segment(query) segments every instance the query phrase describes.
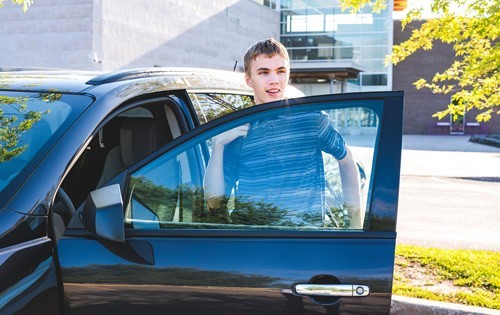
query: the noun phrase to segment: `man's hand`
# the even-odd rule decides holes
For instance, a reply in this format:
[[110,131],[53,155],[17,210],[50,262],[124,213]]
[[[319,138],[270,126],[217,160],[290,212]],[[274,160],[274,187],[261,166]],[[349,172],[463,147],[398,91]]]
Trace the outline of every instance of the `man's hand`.
[[241,136],[245,137],[248,133],[249,128],[249,124],[246,124],[242,125],[224,132],[214,137],[213,140],[214,147],[217,146],[224,146],[229,143],[233,141],[237,138]]

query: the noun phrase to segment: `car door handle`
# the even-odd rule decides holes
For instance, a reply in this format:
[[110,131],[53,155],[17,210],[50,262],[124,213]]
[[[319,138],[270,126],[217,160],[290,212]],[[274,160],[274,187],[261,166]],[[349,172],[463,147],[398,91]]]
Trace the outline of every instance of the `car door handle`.
[[369,287],[365,285],[349,284],[295,284],[294,289],[295,293],[299,295],[312,296],[320,296],[343,297],[357,297],[368,296],[370,292]]

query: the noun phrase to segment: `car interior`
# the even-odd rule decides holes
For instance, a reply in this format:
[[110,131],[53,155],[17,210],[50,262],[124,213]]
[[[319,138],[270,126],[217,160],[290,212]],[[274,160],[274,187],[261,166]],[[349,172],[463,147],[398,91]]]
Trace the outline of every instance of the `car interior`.
[[53,208],[53,217],[54,235],[57,240],[63,233],[76,210],[80,208],[91,191],[103,186],[117,175],[128,167],[139,161],[181,134],[181,126],[178,122],[179,118],[175,110],[176,103],[170,99],[145,103],[141,101],[140,105],[127,110],[110,119],[93,137],[64,180],[56,196]]

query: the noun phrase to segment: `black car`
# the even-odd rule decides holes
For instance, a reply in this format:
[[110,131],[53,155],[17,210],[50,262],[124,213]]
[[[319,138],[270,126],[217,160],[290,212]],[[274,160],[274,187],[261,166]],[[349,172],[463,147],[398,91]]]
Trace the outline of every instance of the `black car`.
[[[0,314],[378,314],[389,314],[394,259],[402,132],[403,94],[399,92],[372,92],[292,98],[283,101],[253,106],[251,91],[245,84],[242,74],[202,69],[153,68],[120,71],[106,74],[61,70],[4,71],[0,73],[0,279]],[[302,224],[280,220],[284,210],[263,198],[245,206],[260,215],[255,221],[237,222],[231,218],[236,203],[233,190],[220,210],[208,212],[203,183],[214,137],[237,126],[287,118],[294,114],[325,114],[344,138],[359,162],[363,185],[363,227],[354,229],[350,223],[350,210],[342,202],[342,187],[337,161],[327,154],[323,155],[325,175],[319,186],[327,210],[303,209]],[[270,156],[280,146],[260,149]],[[287,128],[287,123],[279,123],[273,128]],[[296,197],[292,195],[288,200],[292,205]]]

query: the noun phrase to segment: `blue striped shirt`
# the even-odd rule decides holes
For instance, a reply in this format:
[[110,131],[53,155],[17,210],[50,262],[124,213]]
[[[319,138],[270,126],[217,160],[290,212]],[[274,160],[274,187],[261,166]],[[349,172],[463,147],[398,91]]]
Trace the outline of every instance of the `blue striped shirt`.
[[236,140],[226,146],[224,154],[224,170],[226,185],[226,192],[228,196],[233,188],[235,192],[235,208],[231,215],[231,222],[241,224],[255,224],[273,226],[322,226],[325,203],[325,183],[322,151],[331,154],[338,160],[344,159],[346,152],[345,141],[339,132],[333,128],[327,115],[321,112],[292,114],[259,121],[250,125],[247,136]]

